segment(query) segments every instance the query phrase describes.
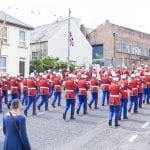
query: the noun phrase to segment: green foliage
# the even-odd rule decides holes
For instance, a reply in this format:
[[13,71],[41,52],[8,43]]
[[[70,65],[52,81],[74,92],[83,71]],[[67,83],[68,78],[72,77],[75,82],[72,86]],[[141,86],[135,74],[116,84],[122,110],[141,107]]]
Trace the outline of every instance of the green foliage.
[[[30,62],[30,73],[34,71],[35,70],[37,70],[37,72],[43,72],[49,70],[47,69],[56,70],[62,69],[63,70],[67,69],[68,63],[64,61],[60,61],[58,57],[54,58],[52,57],[47,56],[43,57],[43,58],[31,61]],[[75,67],[75,66],[74,64],[70,64],[70,69],[72,72]]]

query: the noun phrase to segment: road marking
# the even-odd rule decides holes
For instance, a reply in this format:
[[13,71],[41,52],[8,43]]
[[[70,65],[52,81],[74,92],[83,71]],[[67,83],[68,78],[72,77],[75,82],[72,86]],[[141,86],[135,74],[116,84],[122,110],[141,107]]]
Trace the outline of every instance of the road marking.
[[139,135],[136,135],[132,136],[129,140],[129,142],[133,142],[138,136]]
[[147,127],[149,124],[149,122],[147,122],[140,128],[144,128],[143,129]]

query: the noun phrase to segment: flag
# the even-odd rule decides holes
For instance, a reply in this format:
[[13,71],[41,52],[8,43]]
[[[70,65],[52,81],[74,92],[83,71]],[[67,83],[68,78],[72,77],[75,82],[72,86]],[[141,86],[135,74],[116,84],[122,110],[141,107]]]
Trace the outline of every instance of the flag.
[[74,46],[74,39],[71,32],[70,33],[69,38],[70,46]]
[[0,46],[0,54],[1,56],[2,47],[5,33],[6,21],[6,16],[5,14],[3,24],[1,29],[1,33]]

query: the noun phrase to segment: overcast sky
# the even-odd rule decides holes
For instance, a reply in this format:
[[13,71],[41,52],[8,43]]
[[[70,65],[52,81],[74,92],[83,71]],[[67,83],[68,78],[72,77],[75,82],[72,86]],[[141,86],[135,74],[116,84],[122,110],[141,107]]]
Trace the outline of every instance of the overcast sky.
[[68,13],[68,8],[71,8],[72,13],[71,14],[72,16],[77,17],[81,19],[81,23],[83,23],[88,27],[95,28],[106,20],[108,19],[113,23],[135,29],[150,33],[150,0],[0,0],[0,10],[4,11],[9,14],[13,16],[34,27],[37,26],[44,24],[50,23],[57,19],[61,17],[67,17]]

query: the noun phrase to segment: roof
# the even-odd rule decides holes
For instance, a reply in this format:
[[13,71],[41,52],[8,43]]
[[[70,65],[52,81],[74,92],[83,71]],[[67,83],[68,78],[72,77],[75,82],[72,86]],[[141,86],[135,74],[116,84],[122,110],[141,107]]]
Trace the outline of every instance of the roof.
[[31,41],[30,43],[32,44],[41,42],[45,42],[58,32],[68,21],[67,21],[68,19],[60,21],[57,21],[53,23],[40,26],[36,27],[35,30],[34,29],[31,33]]
[[114,24],[115,23],[112,23],[108,20],[106,20],[105,23],[104,23],[100,25],[95,29],[89,33],[89,34],[96,31],[96,29],[105,25],[105,24],[109,24],[113,27],[117,27],[118,28],[123,29],[134,32],[143,34],[149,37],[150,37],[150,34],[140,31],[126,27]]
[[3,22],[4,21],[4,17],[6,14],[6,23],[12,25],[24,28],[29,30],[33,30],[34,28],[29,25],[28,25],[25,23],[7,14],[1,11],[0,12],[0,22]]

